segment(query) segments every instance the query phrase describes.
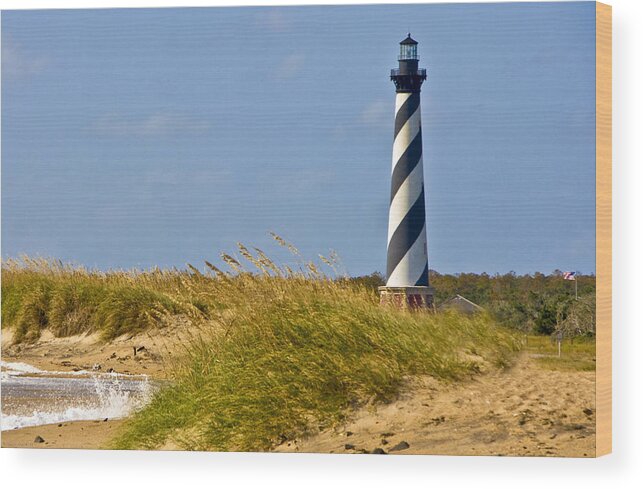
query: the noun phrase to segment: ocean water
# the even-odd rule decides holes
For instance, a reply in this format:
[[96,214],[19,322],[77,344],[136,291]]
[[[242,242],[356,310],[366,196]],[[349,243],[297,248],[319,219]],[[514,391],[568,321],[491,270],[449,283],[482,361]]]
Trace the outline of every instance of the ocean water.
[[24,363],[13,363],[0,361],[1,411],[0,426],[2,431],[31,426],[81,420],[97,420],[122,418],[141,408],[150,400],[156,385],[143,375],[131,375],[112,373],[99,373],[87,371],[69,372],[58,372],[44,371]]

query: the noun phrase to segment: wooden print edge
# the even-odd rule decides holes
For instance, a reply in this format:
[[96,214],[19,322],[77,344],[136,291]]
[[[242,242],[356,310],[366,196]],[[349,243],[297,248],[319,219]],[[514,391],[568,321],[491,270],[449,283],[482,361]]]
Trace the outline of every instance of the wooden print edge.
[[596,457],[612,452],[612,267],[612,167],[612,6],[596,2]]

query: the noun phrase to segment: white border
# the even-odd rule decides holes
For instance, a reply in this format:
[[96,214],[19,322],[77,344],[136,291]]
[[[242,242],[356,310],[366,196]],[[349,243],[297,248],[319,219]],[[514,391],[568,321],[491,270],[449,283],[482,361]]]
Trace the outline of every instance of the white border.
[[[414,456],[399,457],[316,455],[129,452],[0,449],[0,484],[8,489],[30,487],[49,489],[62,488],[122,489],[132,487],[184,489],[201,486],[238,488],[243,487],[383,487],[403,488],[413,486],[440,488],[539,488],[643,487],[643,464],[640,460],[642,438],[643,374],[640,361],[643,344],[643,321],[639,303],[643,276],[641,252],[643,248],[641,217],[643,206],[643,155],[641,150],[643,70],[641,60],[643,44],[643,3],[638,0],[612,0],[613,9],[614,115],[614,193],[613,289],[614,305],[614,454],[597,460]],[[77,1],[0,0],[1,9],[22,8],[141,7],[180,6],[177,0],[109,0]],[[359,3],[396,3],[389,1],[217,1],[190,0],[188,6],[223,5],[263,5]]]

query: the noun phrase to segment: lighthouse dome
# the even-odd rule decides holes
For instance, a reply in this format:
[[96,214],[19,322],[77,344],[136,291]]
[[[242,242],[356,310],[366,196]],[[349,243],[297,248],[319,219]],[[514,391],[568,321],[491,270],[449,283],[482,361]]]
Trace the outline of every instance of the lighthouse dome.
[[400,42],[401,45],[417,45],[418,43],[411,37],[410,32],[405,39]]
[[400,60],[418,60],[417,51],[417,41],[411,38],[410,32],[405,39],[400,42],[400,54],[398,58]]

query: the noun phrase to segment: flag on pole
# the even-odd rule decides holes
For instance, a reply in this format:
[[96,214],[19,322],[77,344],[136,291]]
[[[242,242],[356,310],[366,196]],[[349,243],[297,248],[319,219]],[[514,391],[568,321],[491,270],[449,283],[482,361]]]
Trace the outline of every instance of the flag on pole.
[[564,280],[576,280],[575,275],[576,272],[564,272],[563,275]]

